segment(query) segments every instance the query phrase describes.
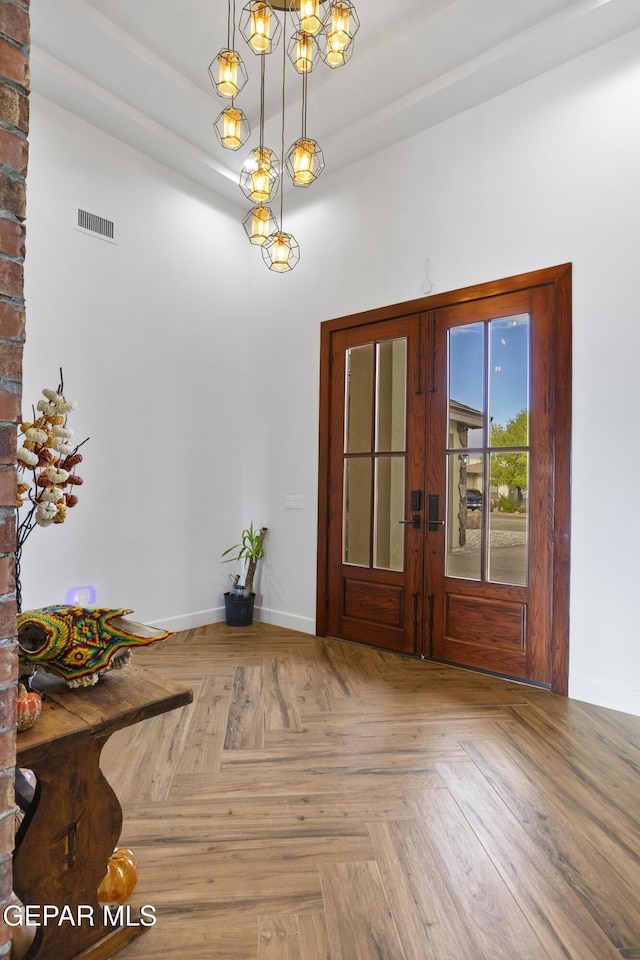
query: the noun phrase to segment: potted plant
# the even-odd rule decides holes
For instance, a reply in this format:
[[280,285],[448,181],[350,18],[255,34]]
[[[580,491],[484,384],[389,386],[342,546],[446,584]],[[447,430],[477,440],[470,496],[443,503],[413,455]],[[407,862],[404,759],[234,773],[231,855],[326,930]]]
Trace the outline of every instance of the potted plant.
[[226,624],[230,626],[247,626],[252,624],[255,598],[253,590],[253,584],[258,561],[265,556],[264,541],[268,529],[264,526],[258,531],[254,530],[252,522],[249,527],[242,531],[240,543],[229,548],[223,552],[222,557],[227,558],[223,562],[241,561],[246,563],[245,581],[243,585],[239,585],[240,575],[236,575],[232,590],[224,593],[225,601]]

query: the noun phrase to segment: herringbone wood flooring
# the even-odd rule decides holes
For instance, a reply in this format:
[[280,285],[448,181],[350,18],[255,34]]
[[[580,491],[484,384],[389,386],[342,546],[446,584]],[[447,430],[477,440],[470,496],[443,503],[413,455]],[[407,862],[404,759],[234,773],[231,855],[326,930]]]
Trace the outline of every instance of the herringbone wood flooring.
[[136,654],[136,661],[194,686],[194,704],[117,733],[105,747],[102,766],[124,805],[125,823],[121,843],[134,847],[141,865],[134,901],[155,905],[159,922],[118,956],[124,960],[461,960],[629,960],[640,957],[640,720],[511,682],[263,625],[237,629],[218,624],[175,635],[164,646]]

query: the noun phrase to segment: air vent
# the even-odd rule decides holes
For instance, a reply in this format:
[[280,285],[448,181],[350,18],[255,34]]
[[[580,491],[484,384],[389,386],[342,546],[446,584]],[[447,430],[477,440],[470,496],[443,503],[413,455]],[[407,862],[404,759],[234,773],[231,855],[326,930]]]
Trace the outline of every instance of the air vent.
[[112,220],[90,212],[80,207],[76,207],[74,214],[74,225],[75,229],[112,243],[118,243],[117,226],[116,222]]

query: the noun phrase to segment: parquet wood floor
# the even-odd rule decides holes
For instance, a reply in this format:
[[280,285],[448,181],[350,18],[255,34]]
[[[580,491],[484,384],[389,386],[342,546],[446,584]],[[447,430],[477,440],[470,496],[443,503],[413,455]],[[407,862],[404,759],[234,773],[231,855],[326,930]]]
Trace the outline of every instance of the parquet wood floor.
[[640,957],[640,719],[586,705],[520,684],[264,625],[236,629],[219,624],[175,635],[165,645],[136,654],[136,661],[194,686],[193,704],[117,733],[105,747],[102,766],[124,805],[125,823],[121,843],[134,847],[141,867],[135,902],[155,905],[159,922],[117,956],[122,960],[633,960]]

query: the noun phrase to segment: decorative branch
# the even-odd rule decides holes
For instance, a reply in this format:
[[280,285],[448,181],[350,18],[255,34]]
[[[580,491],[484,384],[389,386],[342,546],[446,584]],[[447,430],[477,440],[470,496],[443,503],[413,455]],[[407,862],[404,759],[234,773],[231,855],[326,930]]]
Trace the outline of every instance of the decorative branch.
[[76,409],[76,402],[67,400],[64,394],[63,374],[60,368],[60,383],[57,390],[43,389],[44,400],[38,401],[37,410],[32,407],[32,421],[21,423],[20,430],[23,441],[17,453],[18,468],[17,507],[19,511],[26,506],[26,513],[18,523],[16,534],[16,597],[18,612],[21,608],[20,564],[24,544],[36,526],[44,527],[65,522],[67,512],[79,502],[75,490],[84,482],[75,469],[84,460],[78,450],[89,438],[74,446],[70,441],[74,431],[67,425],[68,414]]

